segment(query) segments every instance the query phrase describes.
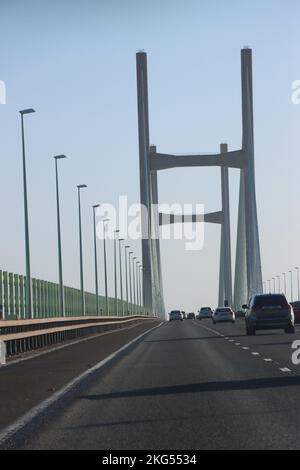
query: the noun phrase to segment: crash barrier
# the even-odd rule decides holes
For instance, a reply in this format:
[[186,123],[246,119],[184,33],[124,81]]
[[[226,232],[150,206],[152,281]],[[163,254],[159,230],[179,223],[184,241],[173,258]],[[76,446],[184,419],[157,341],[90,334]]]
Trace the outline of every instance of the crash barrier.
[[0,345],[4,343],[7,357],[46,347],[70,340],[74,340],[86,336],[93,335],[107,331],[133,326],[138,323],[154,320],[158,317],[150,316],[137,315],[128,317],[80,317],[68,319],[66,318],[56,318],[39,320],[13,321],[0,321]]

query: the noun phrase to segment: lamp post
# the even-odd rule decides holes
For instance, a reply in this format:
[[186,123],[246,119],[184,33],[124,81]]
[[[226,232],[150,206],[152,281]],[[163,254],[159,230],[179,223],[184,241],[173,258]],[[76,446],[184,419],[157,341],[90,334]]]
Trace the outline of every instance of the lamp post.
[[119,232],[119,230],[115,230],[114,233],[114,274],[115,294],[115,315],[118,316],[118,292],[117,273],[117,239]]
[[280,293],[281,292],[281,288],[280,275],[275,276],[277,277],[278,281],[278,292]]
[[299,276],[299,267],[295,267],[295,269],[297,272],[297,287],[298,299],[297,299],[299,302],[300,298],[300,291]]
[[108,293],[108,289],[107,270],[107,265],[106,246],[106,222],[110,221],[108,220],[110,219],[104,219],[102,220],[103,226],[103,240],[104,260],[104,274],[105,288],[105,292],[106,316],[110,315],[109,314],[109,310]]
[[268,282],[269,292],[270,294],[271,292],[271,280],[266,281]]
[[81,295],[81,299],[82,315],[85,316],[85,301],[84,286],[83,265],[83,260],[82,239],[82,231],[81,210],[81,189],[87,188],[87,185],[83,184],[79,185],[77,185],[78,195],[78,203],[79,225],[79,238],[80,260],[80,275]]
[[130,249],[130,246],[128,245],[124,247],[125,253],[125,271],[126,289],[126,315],[130,314],[129,313],[129,299],[128,294],[129,296],[128,283],[128,249]]
[[284,278],[284,292],[286,296],[287,294],[286,289],[287,291],[286,286],[286,273],[285,272],[283,273],[282,274]]
[[21,118],[22,144],[22,154],[23,176],[23,181],[24,203],[24,212],[25,234],[25,247],[26,269],[26,312],[29,318],[33,318],[32,305],[32,288],[31,279],[30,256],[30,250],[29,231],[28,208],[27,185],[26,162],[25,146],[24,125],[24,115],[33,113],[36,111],[32,108],[20,110]]
[[137,300],[137,313],[139,313],[139,306],[140,302],[139,291],[139,262],[140,261],[136,260],[136,284]]
[[276,282],[274,281],[276,281],[275,277],[272,277],[273,283],[273,291],[275,294],[276,290]]
[[97,205],[93,205],[93,222],[94,242],[94,253],[95,273],[95,283],[96,303],[96,308],[97,316],[99,316],[99,299],[98,278],[98,269],[97,248],[97,243],[96,222],[96,211],[100,206],[98,203]]
[[292,270],[289,270],[290,276],[291,286],[290,284],[291,290],[291,302],[293,302],[293,275]]
[[133,251],[129,252],[129,271],[130,289],[130,299],[131,307],[130,312],[131,310],[131,316],[133,313],[133,298],[132,281],[132,259]]
[[65,315],[64,288],[63,285],[63,278],[62,257],[61,236],[60,213],[59,191],[58,172],[58,160],[64,159],[67,157],[64,155],[58,155],[54,156],[55,162],[56,186],[56,191],[57,213],[57,222],[58,244],[58,255],[59,277],[59,295],[60,311],[63,318]]
[[133,257],[132,260],[133,281],[133,289],[134,307],[134,312],[136,315],[136,278],[136,274],[135,263],[137,258],[135,257]]
[[119,238],[119,259],[120,277],[120,290],[121,300],[122,312],[122,316],[124,316],[124,307],[123,292],[123,288],[122,271],[122,258],[121,247],[121,243],[125,240]]
[[263,284],[263,292],[266,293],[266,281],[264,281]]
[[141,308],[141,312],[142,314],[143,304],[143,295],[142,286],[143,270],[143,266],[141,263],[140,268],[140,300]]

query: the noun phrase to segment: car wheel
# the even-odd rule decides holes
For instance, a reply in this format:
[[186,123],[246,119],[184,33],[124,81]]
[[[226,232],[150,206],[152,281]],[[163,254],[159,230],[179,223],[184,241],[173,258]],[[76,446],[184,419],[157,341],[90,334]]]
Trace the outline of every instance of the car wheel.
[[295,334],[295,327],[293,326],[289,326],[289,327],[285,329],[285,333],[288,334]]

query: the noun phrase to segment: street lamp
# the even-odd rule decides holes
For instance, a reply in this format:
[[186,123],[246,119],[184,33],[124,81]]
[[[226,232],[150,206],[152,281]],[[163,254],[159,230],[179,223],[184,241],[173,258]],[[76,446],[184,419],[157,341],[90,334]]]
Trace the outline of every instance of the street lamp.
[[130,289],[130,294],[131,312],[131,316],[133,313],[133,299],[132,282],[132,259],[133,251],[129,252],[129,271]]
[[137,312],[139,312],[140,297],[139,296],[139,261],[136,260],[136,283],[137,299]]
[[275,277],[272,277],[273,282],[273,286],[274,294],[276,291],[276,286],[275,281]]
[[132,259],[133,267],[132,265],[133,275],[133,289],[134,307],[134,312],[136,315],[136,278],[136,274],[135,263],[137,258],[135,257],[133,257]]
[[81,299],[82,315],[85,316],[85,300],[84,287],[83,266],[83,261],[82,240],[82,231],[81,210],[81,189],[87,188],[87,185],[83,184],[79,185],[77,185],[78,195],[78,202],[79,224],[79,237],[80,259],[80,273],[81,295]]
[[285,296],[287,294],[286,291],[286,273],[285,272],[283,273],[282,274],[284,278],[284,290]]
[[102,220],[103,226],[103,239],[104,259],[104,270],[105,290],[105,294],[106,312],[106,316],[110,315],[109,314],[109,309],[108,294],[108,290],[107,271],[107,265],[106,246],[106,222],[110,221],[109,220],[108,218]]
[[278,281],[278,292],[280,293],[281,292],[281,288],[280,275],[275,276],[277,277]]
[[291,302],[293,302],[293,275],[292,270],[289,270],[290,275],[291,287]]
[[298,291],[297,289],[298,295],[298,302],[300,299],[300,291],[299,276],[299,267],[295,267],[295,269],[297,272],[297,287]]
[[65,314],[64,289],[63,284],[63,280],[62,257],[61,236],[60,213],[59,191],[58,172],[58,160],[68,158],[64,155],[58,155],[54,156],[55,162],[56,186],[56,190],[57,212],[57,222],[58,244],[58,255],[59,277],[59,300],[61,314],[64,318]]
[[96,211],[100,206],[100,204],[99,204],[91,206],[93,207],[93,213],[94,243],[94,255],[95,261],[94,259],[95,265],[95,284],[96,302],[96,306],[97,316],[99,316],[99,299],[98,278],[98,269],[97,248],[97,244],[96,223]]
[[269,293],[271,293],[271,280],[266,281],[268,282],[269,289]]
[[121,246],[121,242],[125,240],[119,238],[119,259],[120,277],[120,288],[121,300],[122,312],[122,316],[124,316],[124,307],[123,294],[123,290],[122,273],[122,259]]
[[126,315],[128,315],[129,311],[128,306],[129,302],[128,293],[129,292],[128,289],[128,249],[130,249],[130,246],[128,245],[124,247],[125,251],[125,269],[126,287],[126,307],[127,305],[126,311]]
[[116,235],[118,238],[119,230],[115,230],[114,233],[115,234],[114,239],[114,271],[115,289],[115,315],[118,316],[118,293],[117,274],[117,248],[116,241],[117,243]]
[[266,293],[266,281],[264,281],[263,284],[263,292]]
[[141,311],[142,314],[143,303],[143,299],[142,301],[143,298],[142,283],[143,266],[141,263],[140,265],[140,297]]
[[27,186],[26,163],[25,146],[24,125],[24,115],[33,113],[36,111],[31,108],[23,110],[20,111],[21,117],[22,144],[22,153],[23,175],[23,180],[24,202],[24,211],[25,233],[25,246],[26,268],[26,311],[29,318],[33,318],[32,305],[32,289],[31,280],[30,257],[30,252],[29,229],[28,211],[27,190]]

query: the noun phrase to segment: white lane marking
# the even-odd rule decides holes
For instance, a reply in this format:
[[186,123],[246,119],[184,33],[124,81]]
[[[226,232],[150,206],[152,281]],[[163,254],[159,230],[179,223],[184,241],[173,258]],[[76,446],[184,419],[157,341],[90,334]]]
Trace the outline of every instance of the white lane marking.
[[236,346],[240,346],[242,344],[240,343],[235,343]]
[[242,347],[243,350],[250,350],[250,348],[248,347]]
[[260,354],[261,353],[255,352],[250,353],[254,356],[260,356]]
[[285,367],[286,368],[280,368],[280,371],[285,373],[292,372],[289,368]]
[[235,341],[232,339],[230,339],[229,342],[233,343]]
[[3,429],[0,433],[0,446],[2,446],[18,432],[50,407],[82,382],[88,377],[95,372],[98,371],[124,351],[142,339],[143,337],[162,326],[166,322],[161,322],[159,325],[152,328],[141,334],[101,361],[72,380],[68,384],[48,398],[40,403],[10,425]]
[[58,351],[65,348],[91,340],[117,332],[129,330],[141,325],[141,323],[133,325],[123,328],[116,328],[116,329],[88,336],[84,338],[69,342],[68,343],[59,345],[37,353],[30,351],[29,352],[33,352],[32,355],[25,357],[17,359],[13,359],[5,364],[4,366],[0,366],[6,368],[13,365],[26,361],[40,357],[50,353]]
[[270,363],[274,361],[270,358],[265,358],[264,361],[268,363]]

